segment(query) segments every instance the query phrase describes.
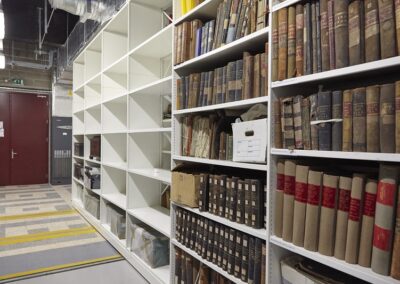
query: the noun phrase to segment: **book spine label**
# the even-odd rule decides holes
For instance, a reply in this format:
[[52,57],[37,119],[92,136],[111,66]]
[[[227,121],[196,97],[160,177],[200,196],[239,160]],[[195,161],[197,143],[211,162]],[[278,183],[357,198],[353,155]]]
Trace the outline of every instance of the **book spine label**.
[[365,56],[366,62],[375,61],[380,59],[380,43],[378,11],[378,0],[365,0]]
[[285,171],[284,162],[282,161],[278,161],[277,166],[277,177],[275,195],[275,200],[274,221],[274,234],[278,237],[282,237],[283,215],[283,209],[284,187],[284,175]]
[[394,12],[394,0],[378,0],[379,21],[380,31],[381,53],[381,59],[392,57],[396,55],[396,32]]
[[293,107],[294,125],[295,145],[296,149],[303,149],[303,143],[302,124],[302,120],[301,105],[303,97],[301,96],[295,96],[293,100]]
[[284,189],[283,212],[283,223],[282,238],[286,241],[291,242],[293,235],[293,215],[294,205],[295,183],[296,165],[294,161],[286,160],[285,163]]
[[297,4],[299,5],[296,5],[296,76],[301,76],[303,75],[304,67],[304,55],[303,40],[304,20],[303,7],[301,4]]
[[321,0],[320,3],[320,11],[321,33],[321,53],[322,71],[327,71],[330,69],[329,48],[329,37],[328,16],[328,0]]
[[288,10],[287,8],[283,8],[278,11],[279,35],[278,42],[279,40],[279,45],[278,56],[279,54],[278,63],[278,80],[285,80],[287,77],[287,68],[288,46]]
[[358,259],[358,264],[364,267],[370,267],[371,263],[372,244],[373,238],[373,232],[375,215],[377,186],[377,181],[373,180],[368,180],[366,186],[364,197],[364,204],[362,222],[361,228],[360,247]]
[[342,146],[342,150],[345,151],[352,151],[353,131],[353,127],[352,125],[353,121],[352,116],[353,118],[353,112],[352,108],[353,104],[353,95],[352,90],[345,90],[343,93],[343,131],[342,140],[343,138]]
[[394,84],[386,84],[381,86],[380,91],[380,151],[383,153],[395,153],[395,91]]
[[[396,109],[395,122],[396,130],[395,128],[396,149],[396,153],[400,153],[400,81],[397,81],[395,84],[395,107]],[[400,18],[399,16],[399,20],[400,22]]]
[[379,135],[376,134],[379,133],[379,85],[371,86],[366,88],[366,148],[367,152],[379,152]]
[[349,66],[349,46],[348,23],[348,0],[334,0],[334,14],[335,36],[335,52],[336,50],[335,58],[335,62],[336,68],[341,68]]
[[288,48],[287,70],[287,78],[291,78],[295,76],[296,68],[296,7],[292,6],[288,8],[288,45],[287,50]]
[[353,152],[365,152],[366,150],[366,88],[358,88],[353,90]]

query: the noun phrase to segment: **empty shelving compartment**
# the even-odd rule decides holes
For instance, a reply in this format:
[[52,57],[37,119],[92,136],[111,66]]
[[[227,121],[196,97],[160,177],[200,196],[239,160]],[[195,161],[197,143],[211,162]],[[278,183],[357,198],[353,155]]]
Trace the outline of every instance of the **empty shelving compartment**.
[[104,164],[110,165],[115,167],[124,169],[127,165],[127,153],[126,155],[127,147],[127,134],[104,134],[103,137],[102,144],[103,158],[102,160]]
[[85,98],[84,96],[85,102],[85,107],[86,109],[99,104],[101,103],[101,75],[98,75],[90,80],[85,86],[84,88],[85,92]]
[[85,127],[84,122],[84,111],[76,113],[73,117],[73,134],[84,134]]
[[73,64],[73,71],[74,69],[73,76],[73,89],[76,90],[85,82],[85,54],[83,51],[77,58]]
[[109,166],[103,165],[102,170],[102,197],[120,208],[125,210],[127,201],[126,188],[126,171]]
[[126,94],[128,89],[128,67],[127,62],[129,61],[125,58],[118,62],[110,68],[105,71],[102,76],[102,100],[105,101],[111,100],[122,95]]
[[103,104],[102,122],[103,128],[103,132],[110,133],[123,132],[127,130],[127,96],[122,96],[107,102]]
[[97,105],[90,108],[85,111],[85,133],[88,134],[97,134],[101,132],[101,105]]
[[90,44],[87,48],[85,52],[85,62],[87,62],[87,64],[85,64],[85,79],[86,81],[97,75],[102,71],[101,67],[102,58],[101,60],[102,40],[102,34],[100,33]]
[[84,85],[74,92],[73,97],[74,95],[73,102],[73,113],[76,113],[83,110],[84,108],[84,101],[85,95],[84,97],[85,91]]

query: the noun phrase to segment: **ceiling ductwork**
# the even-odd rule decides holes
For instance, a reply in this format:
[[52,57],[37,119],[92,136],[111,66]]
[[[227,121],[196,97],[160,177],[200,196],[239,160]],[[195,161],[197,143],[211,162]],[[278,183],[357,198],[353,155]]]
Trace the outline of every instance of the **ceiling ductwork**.
[[50,5],[55,9],[60,9],[72,14],[79,16],[81,22],[85,22],[87,20],[93,20],[102,23],[108,20],[112,15],[109,15],[109,10],[107,6],[104,2],[96,0],[49,0]]

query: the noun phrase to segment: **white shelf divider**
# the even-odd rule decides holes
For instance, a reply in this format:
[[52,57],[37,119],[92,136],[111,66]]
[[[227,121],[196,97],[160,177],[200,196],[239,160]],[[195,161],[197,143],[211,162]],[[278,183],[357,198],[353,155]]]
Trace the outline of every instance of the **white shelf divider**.
[[171,222],[170,213],[168,209],[158,206],[153,207],[147,207],[135,209],[131,209],[127,211],[130,215],[146,224],[160,232],[166,236],[170,238],[171,228]]

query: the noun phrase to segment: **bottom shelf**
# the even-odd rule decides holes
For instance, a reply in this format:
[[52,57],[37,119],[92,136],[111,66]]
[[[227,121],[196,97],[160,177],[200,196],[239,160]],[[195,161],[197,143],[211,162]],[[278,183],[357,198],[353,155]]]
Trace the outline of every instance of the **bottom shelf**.
[[125,246],[126,242],[122,242],[103,224],[98,220],[91,215],[82,207],[82,203],[78,200],[74,198],[73,203],[74,208],[112,245],[139,273],[151,283],[162,284],[170,284],[170,266],[165,266],[158,268],[154,269],[149,266],[133,253]]
[[285,241],[275,236],[270,236],[270,242],[275,245],[318,262],[363,280],[369,282],[380,284],[400,284],[400,281],[388,276],[384,276],[373,272],[370,268],[366,268],[359,265],[350,264],[342,260],[336,259],[336,258],[323,255],[317,252],[313,252],[297,246],[291,243]]
[[144,208],[132,209],[127,211],[130,215],[148,225],[152,227],[166,236],[170,238],[171,226],[171,222],[170,213],[168,209],[158,206],[153,207],[148,207]]
[[179,248],[194,258],[198,260],[202,263],[206,265],[210,268],[223,276],[231,281],[235,283],[242,284],[247,284],[241,280],[237,278],[232,275],[228,274],[228,273],[218,266],[204,259],[195,252],[181,244],[175,239],[172,239],[171,242],[173,245]]

